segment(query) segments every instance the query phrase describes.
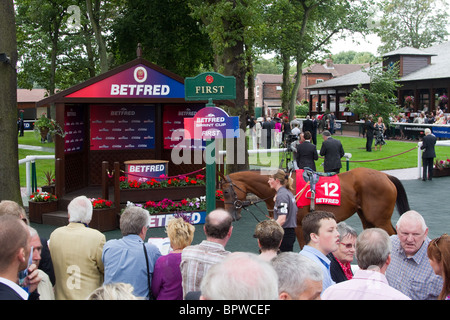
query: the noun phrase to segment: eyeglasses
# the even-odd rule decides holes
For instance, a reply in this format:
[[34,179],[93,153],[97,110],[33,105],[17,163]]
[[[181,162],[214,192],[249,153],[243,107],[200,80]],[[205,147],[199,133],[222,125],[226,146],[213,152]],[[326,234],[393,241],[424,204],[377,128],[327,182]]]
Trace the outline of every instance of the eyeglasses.
[[355,248],[355,244],[350,243],[346,243],[340,242],[340,244],[345,246],[346,250],[347,249]]

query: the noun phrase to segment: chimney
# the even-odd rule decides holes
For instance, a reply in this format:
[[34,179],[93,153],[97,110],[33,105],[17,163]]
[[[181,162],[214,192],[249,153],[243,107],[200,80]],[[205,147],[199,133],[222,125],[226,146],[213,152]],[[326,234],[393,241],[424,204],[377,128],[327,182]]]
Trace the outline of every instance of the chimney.
[[330,57],[326,59],[325,62],[325,68],[328,69],[334,69],[333,59],[332,61],[331,57]]

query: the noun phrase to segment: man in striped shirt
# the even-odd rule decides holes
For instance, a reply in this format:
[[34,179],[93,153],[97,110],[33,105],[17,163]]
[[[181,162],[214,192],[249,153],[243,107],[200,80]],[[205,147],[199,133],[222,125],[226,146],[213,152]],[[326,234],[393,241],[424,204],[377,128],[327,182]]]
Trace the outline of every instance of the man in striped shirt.
[[411,210],[403,214],[398,221],[396,227],[397,235],[391,236],[392,245],[391,262],[386,271],[386,277],[390,285],[414,300],[428,300],[437,299],[442,289],[443,283],[443,279],[435,274],[429,262],[427,255],[427,250],[430,239],[428,236],[428,229],[423,218],[418,212]]
[[183,298],[187,293],[200,291],[201,281],[211,266],[220,262],[231,253],[224,248],[231,236],[232,230],[232,217],[228,212],[222,209],[216,209],[208,214],[205,220],[204,231],[207,238],[199,244],[186,247],[182,252],[182,260],[180,266],[182,276]]

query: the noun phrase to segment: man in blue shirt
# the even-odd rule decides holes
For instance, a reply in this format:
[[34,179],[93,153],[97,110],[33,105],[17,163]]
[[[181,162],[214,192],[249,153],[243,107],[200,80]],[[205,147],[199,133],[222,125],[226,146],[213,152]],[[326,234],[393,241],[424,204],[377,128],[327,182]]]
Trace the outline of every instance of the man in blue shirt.
[[339,234],[335,217],[333,213],[322,211],[316,211],[308,214],[302,219],[302,229],[304,238],[306,244],[300,252],[300,254],[309,258],[316,262],[321,268],[323,272],[322,294],[326,288],[336,283],[331,279],[330,268],[330,260],[325,256],[328,254],[337,250],[339,243]]
[[149,223],[149,214],[147,210],[133,206],[125,209],[120,218],[120,227],[123,238],[110,240],[106,242],[103,249],[102,260],[104,264],[104,284],[120,282],[131,284],[134,288],[134,295],[138,297],[148,298],[151,293],[151,279],[156,261],[161,255],[160,251],[154,245],[144,242]]

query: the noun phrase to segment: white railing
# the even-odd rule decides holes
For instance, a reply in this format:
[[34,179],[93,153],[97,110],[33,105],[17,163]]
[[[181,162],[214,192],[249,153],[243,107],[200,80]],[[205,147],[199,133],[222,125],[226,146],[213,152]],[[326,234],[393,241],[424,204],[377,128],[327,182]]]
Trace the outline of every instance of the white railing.
[[[32,173],[33,169],[32,167],[32,163],[35,163],[36,160],[51,159],[55,159],[55,155],[30,155],[25,158],[18,161],[19,165],[25,163],[26,165],[26,191],[28,197],[32,194]],[[34,171],[34,176],[35,178],[36,174]]]
[[[421,141],[419,142],[418,142],[417,161],[417,169],[418,167],[417,175],[418,179],[422,178],[422,152],[424,151],[419,148],[422,146],[422,141]],[[438,146],[446,146],[450,147],[450,140],[444,140],[442,141],[437,141],[436,144]]]

